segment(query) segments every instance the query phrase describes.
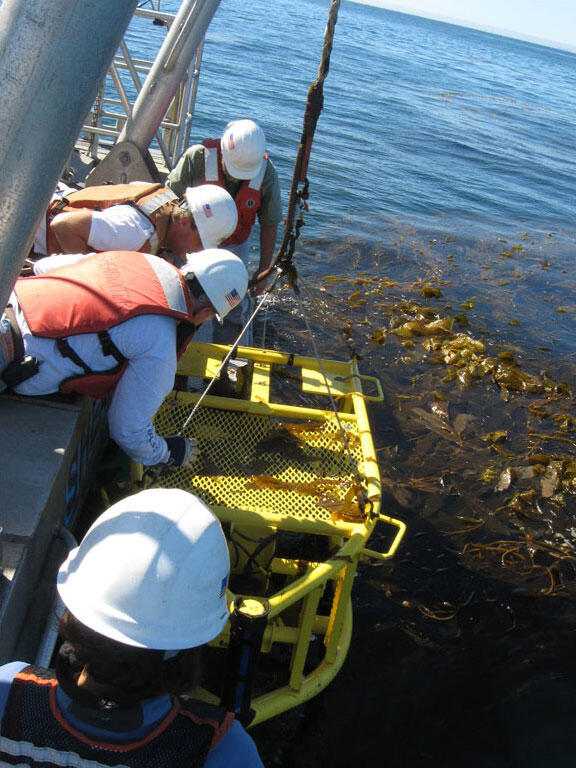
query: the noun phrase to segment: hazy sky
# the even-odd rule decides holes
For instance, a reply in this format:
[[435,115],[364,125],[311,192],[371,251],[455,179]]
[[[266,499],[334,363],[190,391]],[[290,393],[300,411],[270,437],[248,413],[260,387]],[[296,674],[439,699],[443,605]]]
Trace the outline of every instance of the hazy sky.
[[544,42],[549,45],[576,51],[576,0],[360,0],[360,1],[399,11],[429,17],[525,39]]

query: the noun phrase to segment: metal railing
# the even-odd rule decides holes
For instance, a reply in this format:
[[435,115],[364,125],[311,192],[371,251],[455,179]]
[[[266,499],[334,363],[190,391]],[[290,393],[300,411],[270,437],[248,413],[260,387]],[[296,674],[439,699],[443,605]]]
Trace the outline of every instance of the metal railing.
[[[117,141],[133,111],[134,104],[154,63],[154,58],[146,59],[136,57],[130,52],[127,40],[128,33],[122,41],[105,80],[81,129],[79,148],[93,160],[98,160]],[[155,135],[155,140],[160,157],[167,170],[171,170],[189,143],[203,50],[203,40],[197,48],[195,55]],[[151,1],[152,8],[137,8],[133,16],[149,20],[153,25],[164,26],[169,32],[177,14],[155,10],[161,3],[157,1],[156,7]],[[155,57],[160,49],[151,51],[151,56]]]

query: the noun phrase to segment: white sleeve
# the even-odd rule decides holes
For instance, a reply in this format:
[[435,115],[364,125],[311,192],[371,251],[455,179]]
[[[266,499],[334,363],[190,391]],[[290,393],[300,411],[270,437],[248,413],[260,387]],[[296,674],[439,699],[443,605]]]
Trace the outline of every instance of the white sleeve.
[[90,231],[87,244],[96,251],[123,250],[132,250],[137,251],[154,233],[154,227],[144,214],[140,213],[133,205],[114,205],[102,211],[93,211]]
[[147,315],[134,318],[110,330],[112,341],[128,360],[128,364],[113,394],[108,414],[110,436],[132,459],[148,466],[167,461],[169,453],[165,440],[157,434],[152,424],[152,419],[156,411],[173,387],[177,367],[176,346],[176,322],[173,318],[155,315]]
[[88,253],[86,254],[58,254],[40,259],[34,263],[33,269],[34,275],[40,275],[53,269],[73,264],[86,258],[94,254]]

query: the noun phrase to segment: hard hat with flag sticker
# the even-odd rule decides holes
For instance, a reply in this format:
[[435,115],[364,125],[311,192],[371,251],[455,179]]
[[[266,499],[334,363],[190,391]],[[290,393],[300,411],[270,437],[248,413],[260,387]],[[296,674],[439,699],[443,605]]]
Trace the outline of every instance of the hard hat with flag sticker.
[[233,198],[226,190],[219,186],[212,184],[206,184],[195,187],[186,188],[185,196],[186,204],[193,217],[204,248],[216,248],[221,242],[229,237],[236,230],[238,219],[237,208]]
[[163,650],[176,650],[195,647],[210,641],[222,631],[230,615],[225,598],[230,565],[227,544],[218,519],[198,497],[179,489],[148,489],[117,502],[101,515],[90,528],[79,546],[71,551],[58,572],[58,590],[64,603],[77,620],[105,637],[135,647]]
[[261,128],[252,120],[243,119],[234,121],[228,124],[221,138],[221,147],[223,164],[227,173],[234,178],[242,180],[249,180],[255,178],[259,173],[265,160],[266,146],[265,135]]
[[180,270],[185,279],[196,277],[202,289],[214,307],[217,319],[222,322],[224,317],[241,302],[247,292],[248,284],[248,273],[244,264],[240,258],[228,250],[212,248],[195,253],[187,254],[186,263]]

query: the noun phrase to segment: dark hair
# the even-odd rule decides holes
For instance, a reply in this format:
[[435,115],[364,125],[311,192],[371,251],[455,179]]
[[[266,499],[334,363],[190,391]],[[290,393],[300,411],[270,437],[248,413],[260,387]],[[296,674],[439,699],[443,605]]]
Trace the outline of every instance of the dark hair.
[[96,632],[80,622],[66,609],[60,621],[60,635],[64,642],[59,653],[60,671],[76,680],[84,668],[102,690],[98,695],[122,704],[127,704],[166,693],[177,695],[186,692],[198,684],[200,675],[200,648],[181,650],[173,657],[165,659],[163,650],[139,648],[115,641]]
[[216,311],[211,301],[205,292],[197,277],[190,273],[189,276],[185,277],[186,284],[191,295],[204,306],[209,306],[214,312]]
[[203,289],[201,285],[196,276],[189,275],[191,276],[185,278],[186,284],[190,292],[194,297],[198,299],[207,298]]

